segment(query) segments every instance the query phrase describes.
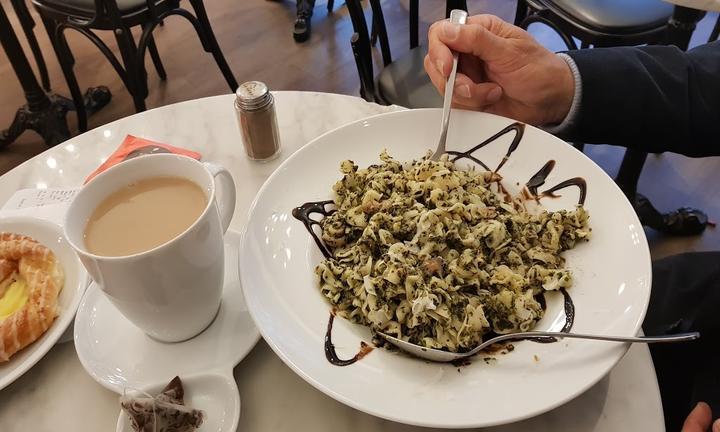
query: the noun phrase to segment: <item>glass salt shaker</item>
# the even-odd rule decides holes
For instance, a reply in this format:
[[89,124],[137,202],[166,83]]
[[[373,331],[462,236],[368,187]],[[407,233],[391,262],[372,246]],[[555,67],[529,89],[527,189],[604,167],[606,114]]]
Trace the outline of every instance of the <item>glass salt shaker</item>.
[[258,81],[249,81],[240,85],[236,92],[235,108],[239,127],[241,130],[244,147],[249,158],[258,161],[265,161],[272,160],[280,154],[280,142],[273,95],[269,91],[267,85]]

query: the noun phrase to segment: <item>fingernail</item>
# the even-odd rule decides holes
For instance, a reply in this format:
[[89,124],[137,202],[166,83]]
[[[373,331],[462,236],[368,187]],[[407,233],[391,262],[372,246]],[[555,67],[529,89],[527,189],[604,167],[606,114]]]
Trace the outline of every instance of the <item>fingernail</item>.
[[436,62],[436,66],[437,70],[441,73],[442,76],[445,76],[444,71],[444,63],[442,60],[438,59]]
[[443,23],[443,33],[447,40],[451,41],[456,39],[458,35],[459,31],[459,27],[457,24],[453,24],[447,21]]
[[720,419],[718,419],[713,423],[712,432],[720,432]]
[[457,95],[463,98],[470,98],[471,94],[469,86],[466,83],[465,85],[461,85],[456,87],[455,91]]
[[487,102],[492,103],[497,102],[501,97],[502,96],[502,92],[501,88],[497,87],[496,87],[489,92]]

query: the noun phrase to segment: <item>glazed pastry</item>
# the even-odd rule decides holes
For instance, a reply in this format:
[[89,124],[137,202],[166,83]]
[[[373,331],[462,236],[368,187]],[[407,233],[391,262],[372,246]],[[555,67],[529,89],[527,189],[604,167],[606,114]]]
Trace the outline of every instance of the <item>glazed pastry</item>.
[[50,327],[58,314],[58,296],[64,284],[64,275],[61,266],[50,249],[26,236],[0,231],[0,363],[8,361],[10,357],[36,340]]
[[176,376],[163,390],[158,396],[154,397],[147,396],[135,397],[122,396],[120,400],[122,408],[129,416],[133,430],[140,432],[191,432],[196,430],[203,422],[205,416],[203,411],[193,409],[184,405],[184,390],[180,378]]
[[15,272],[16,268],[12,261],[4,259],[0,259],[0,298],[2,298],[6,291],[12,281],[10,277]]

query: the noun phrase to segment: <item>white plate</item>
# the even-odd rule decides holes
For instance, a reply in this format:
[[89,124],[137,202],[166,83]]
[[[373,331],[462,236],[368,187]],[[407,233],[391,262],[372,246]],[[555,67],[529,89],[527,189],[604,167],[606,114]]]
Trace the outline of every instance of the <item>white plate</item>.
[[[201,374],[182,378],[184,393],[184,401],[186,406],[205,411],[205,418],[201,426],[196,432],[236,432],[239,421],[240,409],[240,399],[238,389],[232,375],[228,376],[215,374]],[[116,427],[116,432],[134,432],[127,414],[121,409]],[[168,383],[164,382],[144,387],[141,391],[156,397]],[[138,392],[128,392],[129,395],[142,394]]]
[[85,370],[101,385],[117,393],[122,393],[125,389],[136,390],[160,383],[168,383],[176,374],[183,379],[186,375],[213,372],[232,377],[232,370],[250,351],[259,339],[259,334],[248,312],[237,272],[237,253],[240,237],[239,233],[228,231],[225,236],[225,283],[222,303],[216,319],[205,331],[190,340],[177,343],[165,343],[152,339],[126,319],[110,302],[95,284],[91,284],[81,302],[75,322],[75,345],[78,356]]
[[77,309],[88,282],[88,276],[83,266],[72,249],[67,243],[62,233],[62,228],[55,224],[42,220],[25,217],[0,218],[0,230],[29,236],[51,249],[61,264],[65,275],[65,282],[58,298],[59,314],[50,328],[36,341],[32,344],[13,356],[8,362],[0,363],[0,389],[4,388],[27,371],[41,359],[53,346],[60,338],[73,321]]
[[[266,341],[293,370],[317,388],[343,403],[379,417],[415,425],[452,428],[489,426],[520,420],[549,410],[579,395],[608,373],[626,352],[628,345],[576,340],[568,340],[552,344],[516,343],[512,354],[498,356],[495,364],[487,364],[479,359],[461,369],[447,364],[433,364],[378,348],[360,361],[348,367],[334,367],[324,358],[323,343],[330,307],[319,292],[312,270],[323,257],[302,224],[290,215],[293,208],[306,202],[331,198],[331,186],[340,178],[339,163],[349,158],[362,167],[379,162],[378,155],[384,148],[399,161],[415,160],[437,144],[440,110],[413,110],[386,114],[349,124],[316,139],[288,158],[264,184],[251,209],[241,251],[241,277],[250,311]],[[634,336],[640,328],[649,298],[651,276],[649,252],[644,232],[631,206],[614,182],[592,161],[566,143],[538,129],[528,126],[520,144],[501,171],[504,186],[515,192],[551,158],[558,163],[540,192],[570,178],[582,175],[589,187],[585,206],[590,213],[593,239],[565,254],[568,267],[574,271],[575,283],[570,291],[576,307],[575,332]],[[508,119],[481,113],[455,111],[451,120],[448,150],[467,151],[513,122]],[[337,318],[332,337],[341,358],[353,357],[361,340],[370,341],[369,329]],[[512,132],[473,154],[494,169],[500,163],[513,137]],[[560,295],[548,299],[548,310],[537,329],[560,329],[564,320]],[[549,209],[573,208],[580,196],[577,188],[558,191],[562,198],[542,200]]]

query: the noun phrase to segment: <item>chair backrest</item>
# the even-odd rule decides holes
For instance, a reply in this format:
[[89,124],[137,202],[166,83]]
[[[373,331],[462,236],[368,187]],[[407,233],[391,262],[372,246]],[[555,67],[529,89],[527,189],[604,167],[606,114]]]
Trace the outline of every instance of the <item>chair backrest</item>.
[[[543,23],[554,29],[563,39],[570,49],[577,49],[576,45],[572,40],[572,36],[582,41],[582,47],[594,46],[601,47],[665,43],[668,21],[672,12],[672,5],[658,0],[643,0],[643,4],[647,3],[645,10],[638,0],[627,1],[623,0],[588,0],[581,2],[573,0],[518,0],[518,5],[515,23],[524,28],[535,22]],[[647,14],[634,13],[639,7],[641,11],[647,10]]]
[[[372,30],[369,30],[361,0],[347,0],[346,5],[348,9],[354,30],[351,43],[361,83],[361,96],[366,100],[375,101],[375,89],[371,40],[375,35],[380,46],[384,67],[393,62],[392,58],[386,24],[380,0],[369,0],[372,17]],[[410,49],[416,48],[419,44],[419,0],[409,0],[409,41]],[[448,17],[451,10],[458,8],[467,10],[466,0],[446,0],[446,17]]]

